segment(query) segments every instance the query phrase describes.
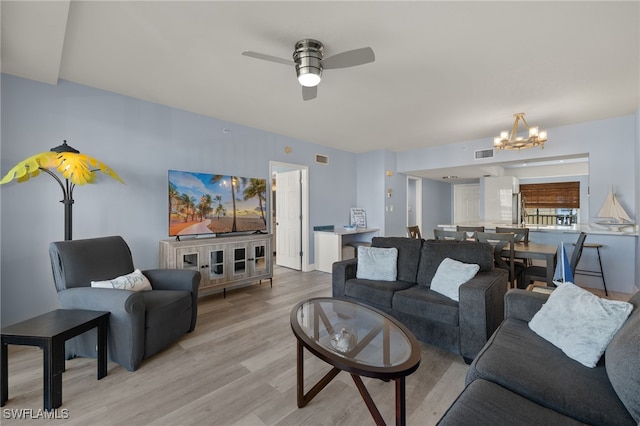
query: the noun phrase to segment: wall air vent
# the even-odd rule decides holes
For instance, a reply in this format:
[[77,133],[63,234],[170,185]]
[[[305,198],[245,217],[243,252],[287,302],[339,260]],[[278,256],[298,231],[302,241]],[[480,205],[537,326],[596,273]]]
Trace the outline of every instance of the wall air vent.
[[475,151],[475,159],[479,159],[492,158],[494,157],[494,150],[492,149],[488,149],[486,150],[481,150]]
[[328,156],[324,155],[316,154],[315,157],[315,162],[321,164],[328,165],[329,161]]

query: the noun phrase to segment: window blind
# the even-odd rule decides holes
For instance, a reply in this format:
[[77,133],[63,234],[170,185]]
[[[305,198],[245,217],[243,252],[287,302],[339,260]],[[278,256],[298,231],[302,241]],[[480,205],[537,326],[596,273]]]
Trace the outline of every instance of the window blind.
[[520,192],[525,201],[527,208],[580,208],[580,182],[564,182],[537,184],[520,184]]

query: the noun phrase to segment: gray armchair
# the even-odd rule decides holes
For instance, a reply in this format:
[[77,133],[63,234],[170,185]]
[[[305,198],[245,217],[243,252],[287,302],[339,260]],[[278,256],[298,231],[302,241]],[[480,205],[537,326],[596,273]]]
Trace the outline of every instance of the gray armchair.
[[[121,236],[112,236],[81,240],[53,242],[49,248],[54,280],[62,309],[85,309],[111,312],[108,331],[108,358],[130,371],[138,369],[142,360],[164,349],[185,334],[194,330],[197,316],[197,301],[200,272],[175,269],[156,269],[142,271],[151,283],[153,290],[138,292],[126,290],[91,287],[91,281],[107,280],[133,272],[134,268],[131,251]],[[96,357],[95,338],[90,331],[68,341],[66,347],[66,359],[77,357]]]

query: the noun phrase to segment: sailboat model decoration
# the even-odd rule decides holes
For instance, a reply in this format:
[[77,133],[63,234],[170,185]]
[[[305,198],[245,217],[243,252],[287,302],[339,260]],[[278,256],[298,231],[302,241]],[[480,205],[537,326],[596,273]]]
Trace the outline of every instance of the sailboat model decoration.
[[611,190],[596,217],[604,219],[596,222],[597,223],[602,225],[619,226],[633,225],[634,223],[617,199],[612,186]]

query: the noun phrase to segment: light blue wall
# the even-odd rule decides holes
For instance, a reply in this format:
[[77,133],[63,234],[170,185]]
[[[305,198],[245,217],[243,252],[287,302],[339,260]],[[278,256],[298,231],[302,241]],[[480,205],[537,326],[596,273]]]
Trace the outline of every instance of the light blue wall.
[[[378,150],[358,155],[357,164],[357,202],[358,206],[366,209],[368,227],[380,229],[379,236],[407,236],[406,226],[407,214],[406,205],[407,207],[406,175],[396,172],[396,153],[385,150]],[[391,188],[391,198],[386,195]],[[388,170],[393,175],[387,176]]]
[[433,238],[433,230],[440,224],[452,223],[452,184],[427,179],[423,179],[422,185],[423,189],[422,194],[423,199],[422,204],[423,213],[422,218],[423,227],[422,234],[425,239]]
[[364,208],[367,216],[367,226],[371,228],[380,228],[379,235],[385,235],[385,201],[384,197],[385,185],[385,156],[384,151],[372,151],[357,156],[356,166],[357,172],[357,198],[355,207]]
[[[388,151],[384,151],[385,159],[384,169],[379,171],[383,175],[385,180],[384,189],[382,195],[384,199],[385,206],[384,210],[385,220],[385,236],[403,237],[407,236],[407,176],[397,172],[396,167],[397,160],[395,152]],[[391,171],[392,175],[387,177],[387,171]],[[391,197],[387,196],[389,188],[391,191]]]
[[[310,206],[310,226],[345,223],[356,198],[356,155],[342,151],[103,91],[63,81],[54,86],[2,74],[0,170],[3,175],[19,161],[60,144],[65,138],[70,145],[112,167],[127,184],[121,184],[101,174],[96,184],[76,188],[74,193],[73,222],[73,239],[117,234],[123,236],[132,248],[135,265],[142,269],[158,267],[158,241],[167,238],[167,169],[173,169],[268,178],[270,160],[309,166]],[[1,240],[1,319],[3,324],[9,324],[58,307],[48,256],[48,242],[63,239],[63,209],[60,189],[49,176],[41,176],[24,183],[13,182],[0,186]],[[315,164],[315,154],[328,155],[329,165]],[[313,232],[310,232],[310,250],[313,250]],[[292,146],[291,154],[285,154],[285,146]]]

